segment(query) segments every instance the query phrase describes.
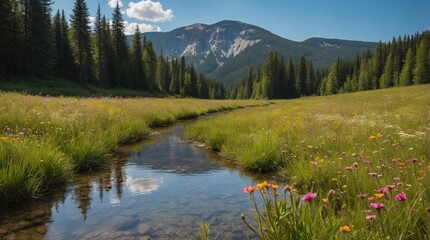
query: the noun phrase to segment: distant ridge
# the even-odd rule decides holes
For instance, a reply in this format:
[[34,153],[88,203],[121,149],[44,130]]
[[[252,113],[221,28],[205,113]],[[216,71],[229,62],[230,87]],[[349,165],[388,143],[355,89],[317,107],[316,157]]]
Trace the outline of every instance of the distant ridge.
[[295,61],[303,55],[308,60],[312,60],[315,66],[328,66],[340,57],[345,58],[353,56],[369,49],[373,51],[376,47],[378,43],[335,39],[311,38],[302,42],[298,42],[286,39],[272,33],[262,28],[252,25],[237,21],[226,20],[210,25],[199,23],[175,29],[169,32],[152,32],[144,33],[147,39],[152,41],[155,50],[158,52],[162,51],[165,57],[174,58],[186,57],[188,63],[194,65],[197,71],[201,72],[216,80],[220,80],[228,84],[232,83],[240,79],[244,74],[248,72],[250,67],[260,67],[270,51],[277,51],[281,56],[290,57]]

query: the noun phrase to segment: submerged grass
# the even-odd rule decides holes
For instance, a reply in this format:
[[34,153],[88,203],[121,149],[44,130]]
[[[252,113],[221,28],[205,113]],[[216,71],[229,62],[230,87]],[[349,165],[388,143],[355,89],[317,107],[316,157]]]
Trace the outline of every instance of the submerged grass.
[[120,144],[135,140],[146,136],[152,127],[165,125],[180,119],[195,117],[206,113],[268,103],[261,101],[228,101],[181,99],[156,99],[84,98],[30,96],[14,93],[0,93],[0,202],[10,202],[19,201],[25,198],[34,197],[50,189],[55,185],[64,183],[68,180],[73,171],[87,171],[95,169],[106,163],[107,156]]
[[[322,229],[311,238],[326,239],[428,239],[430,230],[430,127],[430,85],[424,85],[322,97],[313,97],[277,102],[269,107],[238,110],[209,120],[198,121],[186,130],[187,137],[206,142],[213,148],[219,149],[223,155],[233,160],[240,166],[257,171],[277,171],[286,177],[288,183],[298,189],[299,193],[292,193],[295,201],[300,200],[304,193],[317,193],[311,206],[299,205],[309,209],[294,210],[294,212],[285,212],[286,204],[291,207],[288,195],[284,201],[288,203],[279,203],[280,199],[267,201],[257,229],[268,229],[279,235],[257,232],[262,236],[300,236],[301,226],[311,226],[311,229]],[[285,218],[271,222],[270,212],[279,217],[280,210],[284,212],[292,222],[282,223],[297,228],[285,228],[279,225]],[[283,229],[290,233],[277,233]],[[302,239],[293,237],[285,238],[280,239]],[[277,239],[270,237],[261,237],[265,239]],[[296,235],[290,231],[298,231]],[[304,215],[297,214],[302,211]]]

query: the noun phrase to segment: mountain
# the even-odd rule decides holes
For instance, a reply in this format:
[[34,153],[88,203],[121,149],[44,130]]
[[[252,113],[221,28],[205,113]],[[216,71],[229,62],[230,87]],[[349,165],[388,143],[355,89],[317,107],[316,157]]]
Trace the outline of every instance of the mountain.
[[155,50],[158,52],[162,51],[163,56],[171,58],[178,58],[185,56],[188,63],[194,65],[197,71],[201,72],[216,80],[220,80],[229,83],[239,80],[243,75],[249,71],[250,67],[259,67],[262,65],[270,51],[276,51],[282,56],[287,58],[291,57],[295,61],[303,55],[308,60],[312,60],[315,66],[328,66],[332,63],[339,57],[345,58],[353,56],[368,49],[372,51],[376,48],[377,43],[369,42],[353,41],[333,39],[313,38],[300,42],[285,39],[259,27],[236,21],[229,21],[225,20],[211,25],[201,24],[200,23],[184,27],[178,28],[169,32],[148,32],[144,34],[147,39],[152,41]]

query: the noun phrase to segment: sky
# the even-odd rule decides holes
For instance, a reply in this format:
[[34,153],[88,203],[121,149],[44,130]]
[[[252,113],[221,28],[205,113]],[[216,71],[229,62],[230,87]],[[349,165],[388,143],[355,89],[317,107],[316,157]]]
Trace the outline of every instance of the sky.
[[[235,20],[254,25],[265,29],[284,38],[296,41],[303,41],[312,37],[334,38],[350,40],[371,41],[376,42],[381,41],[385,42],[390,40],[394,37],[412,34],[426,30],[430,30],[430,0],[429,0],[86,0],[92,20],[100,3],[102,13],[108,18],[112,17],[113,8],[118,1],[122,10],[126,28],[126,34],[132,34],[137,24],[142,32],[151,31],[158,31],[167,32],[177,28],[197,23],[212,24],[224,20]],[[54,0],[52,7],[53,12],[64,9],[66,15],[70,16],[75,0]]]

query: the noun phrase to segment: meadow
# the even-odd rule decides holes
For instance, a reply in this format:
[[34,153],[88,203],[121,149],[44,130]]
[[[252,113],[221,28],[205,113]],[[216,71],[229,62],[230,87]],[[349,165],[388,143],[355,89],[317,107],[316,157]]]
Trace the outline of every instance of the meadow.
[[41,196],[54,189],[67,183],[75,172],[90,171],[98,169],[107,163],[108,157],[115,150],[118,145],[143,138],[149,134],[151,128],[172,123],[179,119],[192,118],[207,113],[269,103],[261,101],[247,101],[175,99],[135,98],[131,99],[117,98],[78,98],[33,96],[15,93],[0,93],[0,202],[4,203],[21,201],[27,198]]
[[309,97],[285,101],[277,101],[274,105],[239,110],[218,116],[212,119],[197,121],[186,130],[187,137],[203,142],[242,168],[262,172],[277,172],[287,179],[284,186],[269,182],[242,187],[254,204],[253,214],[257,224],[253,226],[246,215],[241,216],[246,225],[261,239],[428,239],[430,231],[430,119],[430,85],[415,86],[320,97]]

